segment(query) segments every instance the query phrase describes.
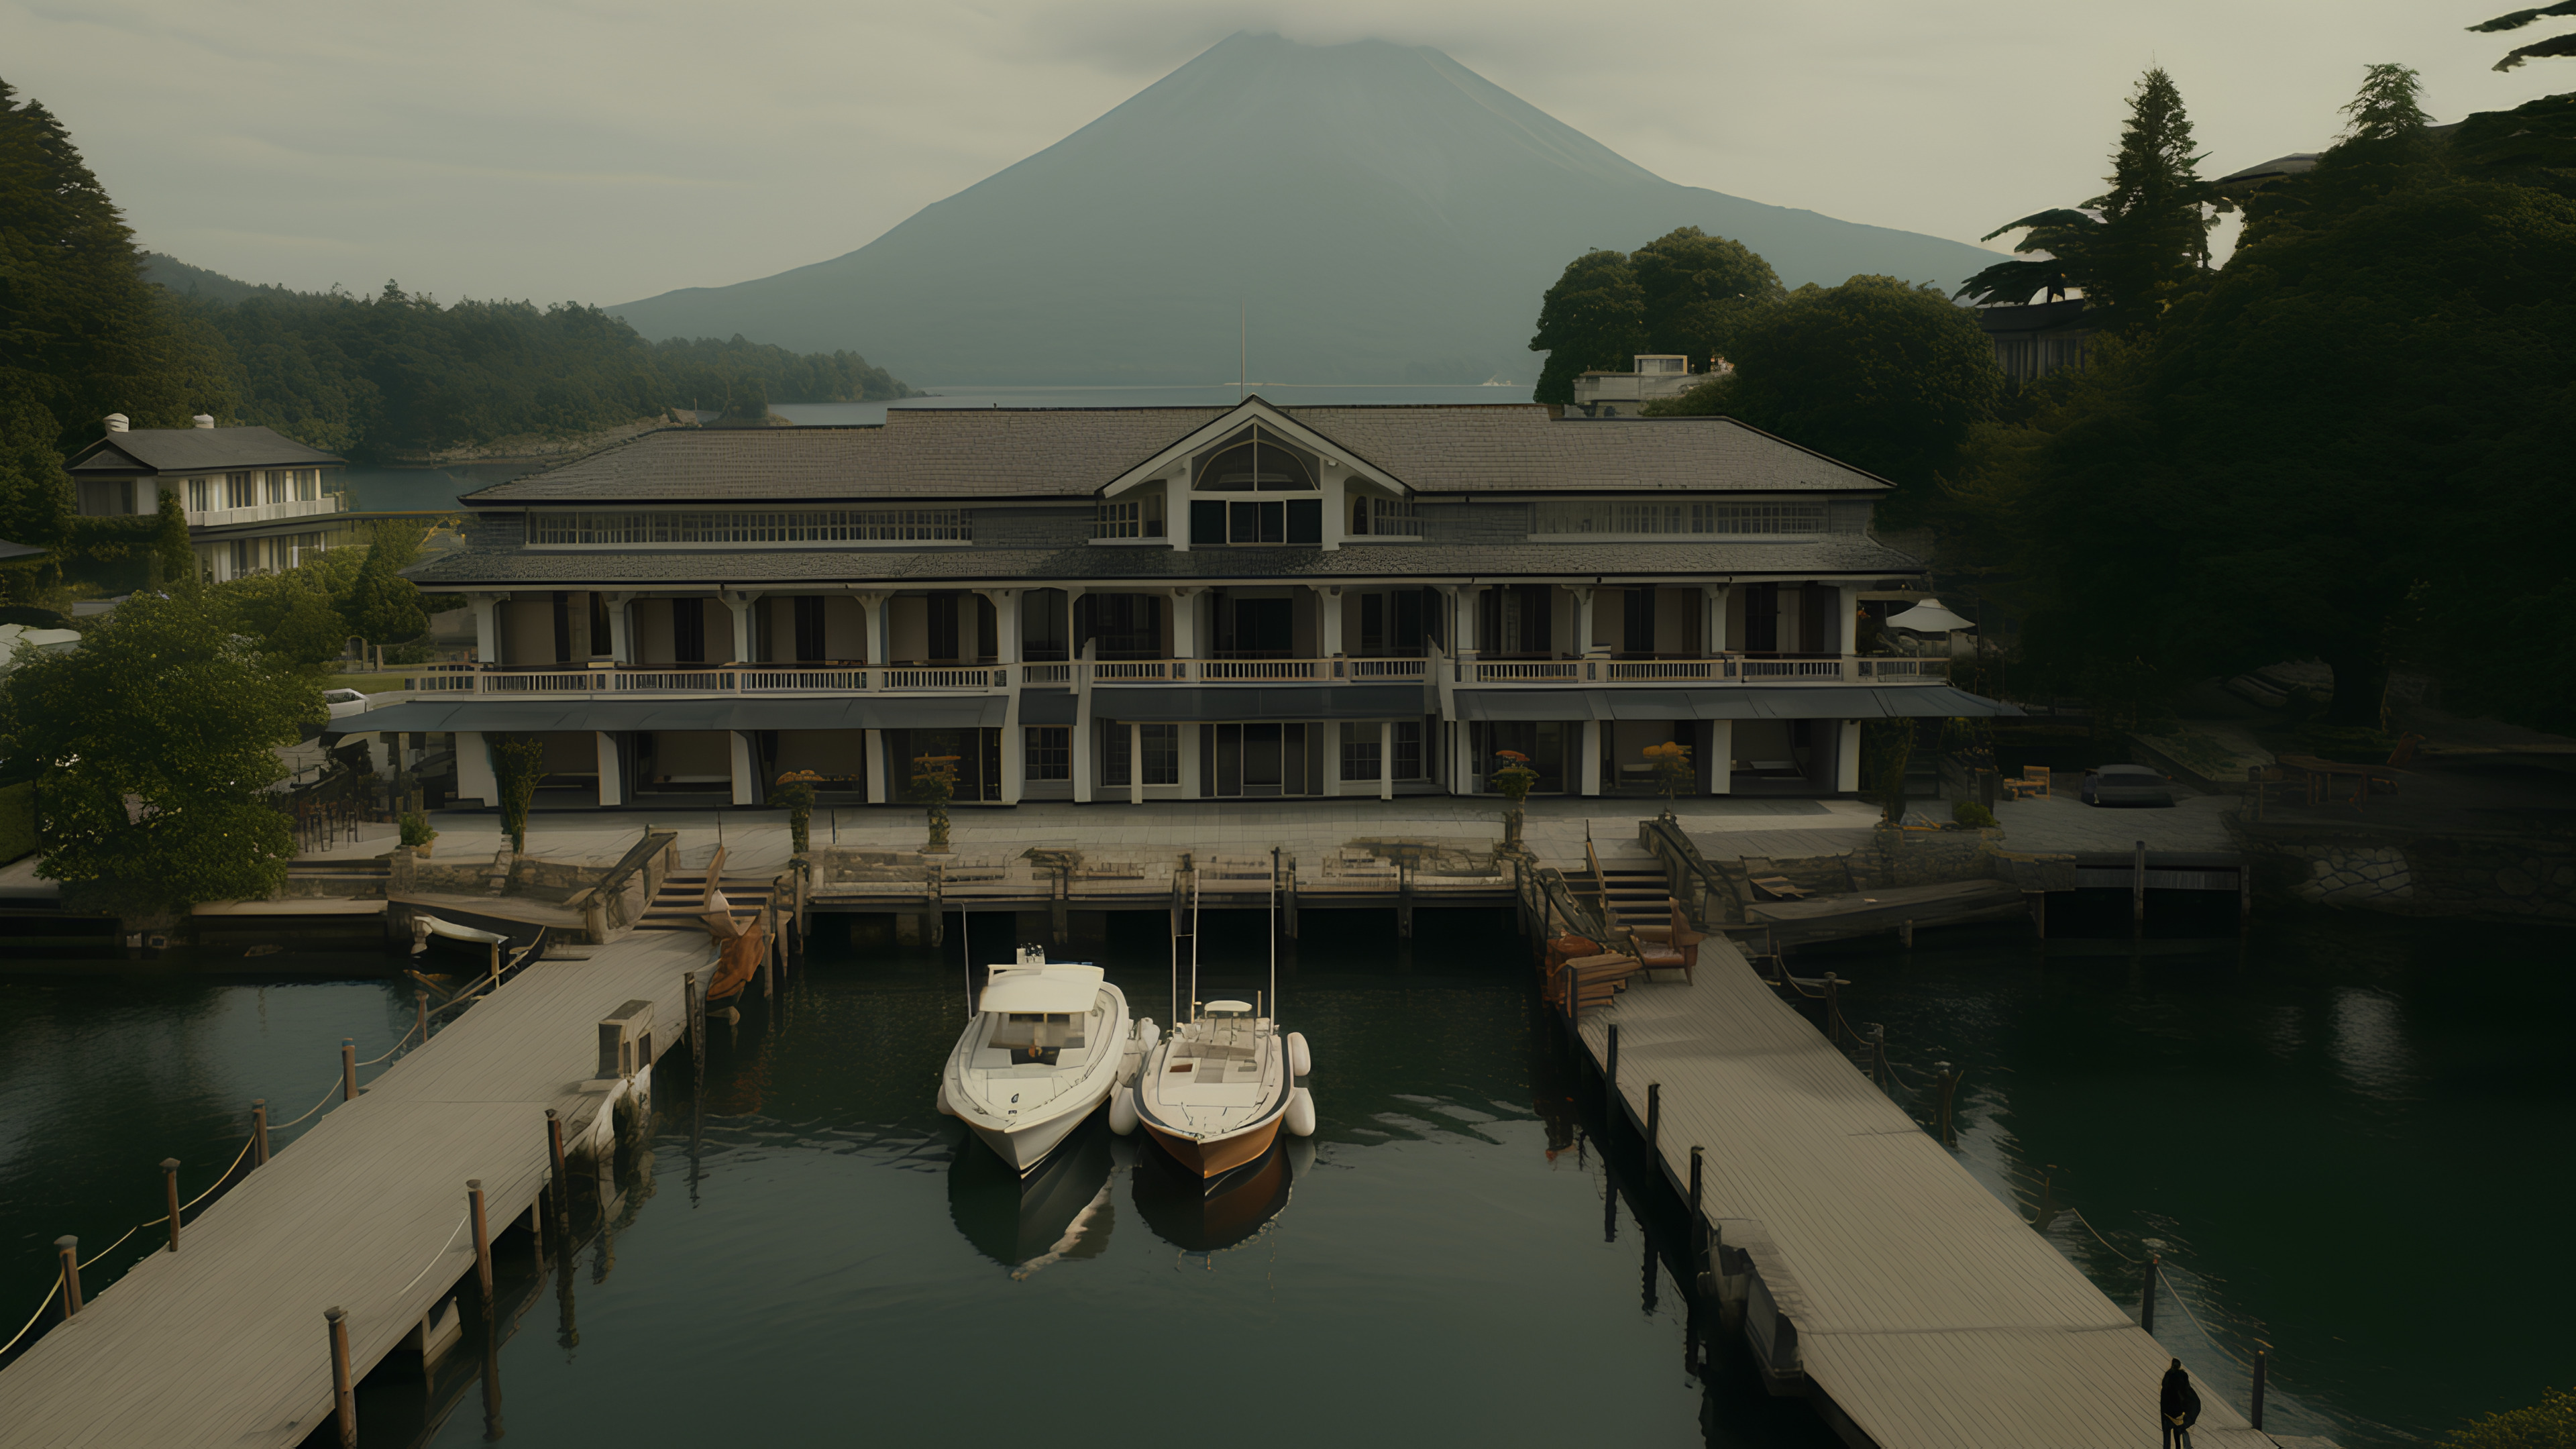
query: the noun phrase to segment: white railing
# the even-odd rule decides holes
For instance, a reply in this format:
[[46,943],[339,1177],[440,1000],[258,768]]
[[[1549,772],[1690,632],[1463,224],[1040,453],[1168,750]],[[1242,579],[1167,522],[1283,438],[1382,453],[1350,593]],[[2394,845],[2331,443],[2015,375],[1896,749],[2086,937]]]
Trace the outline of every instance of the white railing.
[[745,692],[773,692],[861,691],[868,688],[868,671],[863,668],[851,669],[745,670],[741,676],[740,688]]
[[1089,676],[1093,684],[1179,681],[1187,678],[1188,661],[1101,661],[1088,663]]
[[1458,681],[1467,684],[1557,685],[1726,683],[1732,681],[1765,681],[1910,683],[1939,682],[1947,678],[1948,660],[1935,658],[1860,656],[1828,656],[1797,658],[1759,658],[1731,655],[1697,659],[1615,659],[1598,657],[1555,661],[1462,661]]
[[1925,680],[1944,680],[1948,679],[1950,662],[1947,658],[1931,657],[1872,657],[1857,659],[1861,677],[1884,681]]
[[616,669],[596,672],[598,681],[594,688],[619,693],[683,693],[728,692],[735,686],[731,671],[702,669]]
[[1606,675],[1609,682],[1708,682],[1736,678],[1736,660],[1718,658],[1693,660],[1612,660],[1607,663]]
[[1472,666],[1472,683],[1538,683],[1583,682],[1582,661],[1515,661],[1489,662],[1478,660]]
[[872,671],[880,680],[876,687],[885,689],[984,689],[1008,682],[1008,670],[975,668],[889,668]]
[[339,512],[342,500],[336,494],[314,499],[291,500],[238,507],[185,512],[184,518],[188,526],[201,527],[259,523]]
[[1747,659],[1740,662],[1740,677],[1747,679],[1844,679],[1851,661],[1847,658],[1816,658],[1812,659]]
[[1324,677],[1324,669],[1331,661],[1291,660],[1229,660],[1173,661],[1184,666],[1195,665],[1200,679],[1212,682],[1289,682],[1313,680]]
[[1361,658],[1335,661],[1337,678],[1376,680],[1422,680],[1428,676],[1428,661],[1421,658]]
[[824,694],[880,691],[955,690],[985,691],[1006,688],[1012,683],[1009,667],[920,667],[906,666],[789,668],[736,665],[715,666],[555,668],[468,664],[415,666],[405,671],[409,689],[416,693],[469,693],[500,696],[587,694]]
[[1048,685],[1067,684],[1071,682],[1073,666],[1069,663],[1036,663],[1021,665],[1023,683],[1031,685]]

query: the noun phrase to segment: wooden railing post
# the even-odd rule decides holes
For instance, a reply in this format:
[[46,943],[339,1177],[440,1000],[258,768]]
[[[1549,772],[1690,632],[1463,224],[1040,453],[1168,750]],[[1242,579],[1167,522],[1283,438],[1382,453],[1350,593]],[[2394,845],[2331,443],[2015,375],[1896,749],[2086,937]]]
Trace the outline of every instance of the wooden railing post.
[[2264,1412],[2267,1384],[2267,1350],[2259,1346],[2255,1352],[2251,1367],[2251,1383],[2249,1419],[2251,1428],[2257,1431],[2263,1430]]
[[181,1227],[180,1201],[177,1178],[180,1161],[175,1158],[166,1158],[160,1163],[165,1179],[165,1195],[167,1207],[168,1250],[173,1253],[179,1252]]
[[352,1101],[357,1094],[354,1038],[344,1038],[340,1048],[343,1101]]
[[2160,1255],[2152,1254],[2144,1267],[2140,1327],[2151,1335],[2154,1331],[2156,1289],[2159,1275]]
[[342,1449],[357,1449],[357,1430],[346,1316],[342,1307],[334,1306],[326,1310],[336,1419]]
[[265,1099],[255,1099],[252,1105],[252,1163],[254,1167],[263,1166],[268,1162],[270,1155],[268,1112]]
[[77,1250],[78,1238],[67,1234],[54,1241],[60,1259],[64,1314],[67,1321],[76,1315],[83,1307]]
[[467,1181],[471,1227],[475,1253],[478,1284],[486,1305],[492,1301],[494,1282],[486,1204],[481,1182],[477,1179]]

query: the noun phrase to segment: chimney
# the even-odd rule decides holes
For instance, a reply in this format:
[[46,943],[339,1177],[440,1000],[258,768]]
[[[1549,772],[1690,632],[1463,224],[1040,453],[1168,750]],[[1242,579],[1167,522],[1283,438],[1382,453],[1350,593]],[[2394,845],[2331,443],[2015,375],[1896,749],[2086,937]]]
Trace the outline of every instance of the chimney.
[[122,433],[128,431],[128,417],[121,413],[112,413],[104,420],[107,433]]
[[200,413],[191,417],[193,428],[212,430],[216,425],[215,420],[211,415]]

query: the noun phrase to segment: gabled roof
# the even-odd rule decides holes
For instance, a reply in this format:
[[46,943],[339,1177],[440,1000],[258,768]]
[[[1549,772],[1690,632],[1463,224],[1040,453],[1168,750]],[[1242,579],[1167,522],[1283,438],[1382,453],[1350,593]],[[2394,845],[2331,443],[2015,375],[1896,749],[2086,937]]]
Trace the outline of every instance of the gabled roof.
[[[1274,406],[1255,394],[1182,436],[1140,463],[1105,483],[1102,492],[1112,495],[1169,470],[1185,457],[1215,446],[1257,423],[1270,434],[1336,459],[1350,451],[1333,438],[1324,435],[1286,410]],[[1345,460],[1362,476],[1400,492],[1406,490],[1403,481],[1354,456]]]
[[[506,507],[540,503],[633,504],[1090,497],[1240,410],[1232,407],[1074,409],[891,409],[883,426],[664,430],[645,433],[569,464],[465,495],[470,507]],[[1329,444],[1336,456],[1421,494],[1884,491],[1888,481],[1723,416],[1558,422],[1539,404],[1269,407],[1263,411]]]
[[264,426],[217,428],[139,429],[109,434],[79,450],[66,466],[74,475],[155,474],[196,473],[222,470],[345,464],[344,459],[287,438]]

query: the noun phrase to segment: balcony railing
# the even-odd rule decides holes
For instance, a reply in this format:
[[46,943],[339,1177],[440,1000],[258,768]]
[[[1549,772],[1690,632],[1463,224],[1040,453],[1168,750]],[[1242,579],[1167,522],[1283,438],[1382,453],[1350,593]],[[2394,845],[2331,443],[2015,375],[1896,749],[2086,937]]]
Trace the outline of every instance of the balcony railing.
[[1938,683],[1948,678],[1948,660],[1941,658],[1858,656],[1759,657],[1730,655],[1704,658],[1659,659],[1487,660],[1460,661],[1459,683],[1479,685],[1654,685],[1684,683],[1777,682]]
[[846,666],[803,667],[774,665],[565,667],[472,664],[419,666],[405,672],[413,692],[494,695],[828,694],[883,691],[986,692],[1010,688],[1015,672],[1029,666]]
[[282,501],[228,508],[187,511],[184,522],[193,527],[204,527],[260,523],[340,512],[342,499],[336,495],[326,495],[320,498]]

